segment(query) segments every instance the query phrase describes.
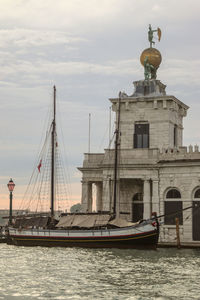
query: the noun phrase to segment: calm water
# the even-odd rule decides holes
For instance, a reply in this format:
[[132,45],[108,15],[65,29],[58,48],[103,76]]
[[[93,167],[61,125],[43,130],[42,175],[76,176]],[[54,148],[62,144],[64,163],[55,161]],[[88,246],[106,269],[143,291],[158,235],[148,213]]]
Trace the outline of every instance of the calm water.
[[135,300],[144,299],[200,299],[200,250],[192,250],[160,249],[156,251],[102,249],[56,248],[41,248],[43,247],[30,248],[10,246],[4,244],[0,244],[0,299],[92,299],[131,299]]

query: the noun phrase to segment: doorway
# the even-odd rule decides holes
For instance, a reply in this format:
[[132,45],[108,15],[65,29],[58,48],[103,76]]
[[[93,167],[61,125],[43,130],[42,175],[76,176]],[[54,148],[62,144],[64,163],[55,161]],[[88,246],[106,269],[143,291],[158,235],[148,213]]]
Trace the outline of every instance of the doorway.
[[196,241],[200,241],[200,201],[193,201],[192,216],[192,230],[193,240]]

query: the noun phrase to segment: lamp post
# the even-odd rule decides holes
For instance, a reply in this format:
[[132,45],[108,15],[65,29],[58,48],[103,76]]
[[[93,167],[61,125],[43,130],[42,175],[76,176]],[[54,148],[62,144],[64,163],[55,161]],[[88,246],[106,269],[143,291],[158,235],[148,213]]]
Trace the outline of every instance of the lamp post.
[[7,184],[9,192],[10,192],[10,202],[9,217],[9,223],[8,223],[11,227],[12,223],[12,201],[13,197],[12,193],[14,189],[15,185],[12,179],[12,177],[9,181],[9,183]]

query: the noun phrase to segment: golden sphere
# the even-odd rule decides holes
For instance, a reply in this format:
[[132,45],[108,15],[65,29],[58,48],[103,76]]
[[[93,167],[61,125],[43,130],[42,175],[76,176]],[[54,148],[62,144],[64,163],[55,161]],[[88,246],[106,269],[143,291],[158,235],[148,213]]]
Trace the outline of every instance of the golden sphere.
[[155,67],[157,69],[159,66],[162,60],[162,58],[161,54],[157,49],[153,48],[149,48],[145,49],[142,53],[140,57],[140,61],[143,66],[144,66],[144,61],[147,56],[148,58],[148,63],[149,63]]

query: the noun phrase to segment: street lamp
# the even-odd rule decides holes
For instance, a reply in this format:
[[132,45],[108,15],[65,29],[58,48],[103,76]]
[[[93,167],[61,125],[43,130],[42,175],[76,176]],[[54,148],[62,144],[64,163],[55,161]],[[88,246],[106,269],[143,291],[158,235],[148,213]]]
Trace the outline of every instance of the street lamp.
[[15,185],[12,179],[12,177],[9,181],[9,183],[7,184],[9,192],[10,192],[10,203],[9,218],[9,223],[8,223],[11,227],[12,223],[12,200],[13,196],[12,193],[14,189]]

